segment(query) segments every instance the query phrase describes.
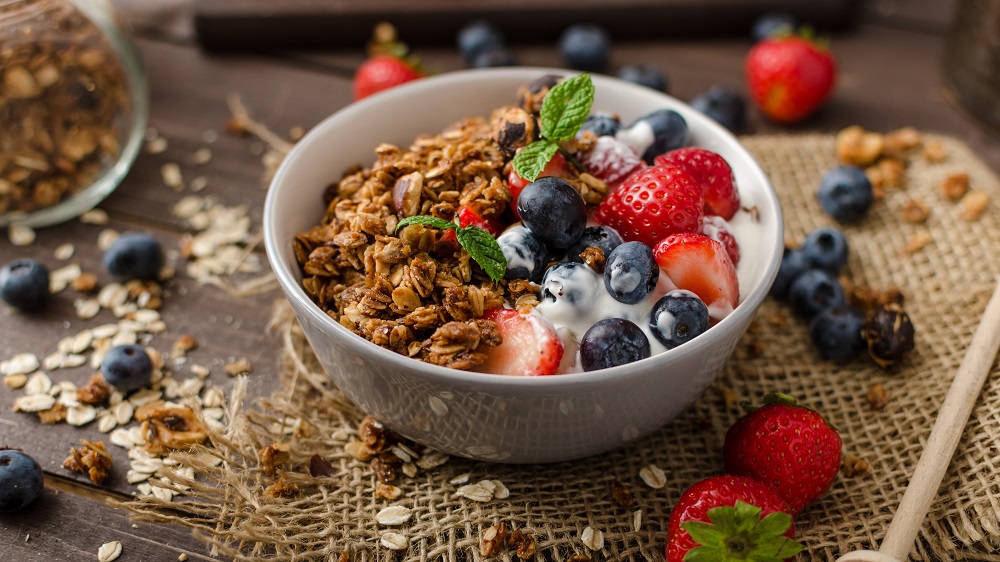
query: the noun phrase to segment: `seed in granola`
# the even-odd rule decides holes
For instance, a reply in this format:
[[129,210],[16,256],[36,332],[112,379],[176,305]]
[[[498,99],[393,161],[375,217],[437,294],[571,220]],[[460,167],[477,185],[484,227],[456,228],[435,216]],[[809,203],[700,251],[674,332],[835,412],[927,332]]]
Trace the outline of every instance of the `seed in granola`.
[[71,472],[77,472],[88,476],[93,483],[100,485],[109,477],[113,459],[102,441],[92,441],[80,439],[82,447],[76,448],[71,448],[70,455],[63,463],[63,467]]
[[612,498],[616,504],[623,508],[629,508],[634,504],[635,500],[633,495],[625,484],[617,480],[612,482]]
[[890,397],[887,389],[882,385],[878,383],[873,383],[866,394],[866,400],[873,409],[880,410],[884,408],[888,403]]
[[858,125],[854,125],[841,130],[836,136],[836,156],[842,163],[862,167],[874,163],[882,154],[884,147],[884,140],[881,134],[867,131]]
[[507,545],[507,527],[505,523],[501,523],[488,528],[482,533],[480,544],[480,552],[482,556],[487,557],[494,556],[503,550]]
[[111,562],[119,558],[123,549],[121,541],[111,541],[106,543],[105,543],[99,548],[98,555],[98,562]]
[[981,216],[989,202],[989,197],[987,193],[981,190],[971,190],[961,200],[962,209],[958,216],[967,221],[975,221]]
[[952,201],[956,201],[962,198],[969,189],[970,183],[970,179],[968,174],[963,172],[958,172],[949,175],[942,179],[939,185],[939,190],[944,198]]
[[842,468],[845,477],[850,478],[864,476],[868,475],[870,471],[870,467],[867,462],[853,454],[847,454],[844,459]]
[[862,335],[867,343],[870,355],[881,368],[887,369],[900,362],[914,347],[914,328],[909,316],[898,304],[893,303],[878,308],[869,314],[862,329]]

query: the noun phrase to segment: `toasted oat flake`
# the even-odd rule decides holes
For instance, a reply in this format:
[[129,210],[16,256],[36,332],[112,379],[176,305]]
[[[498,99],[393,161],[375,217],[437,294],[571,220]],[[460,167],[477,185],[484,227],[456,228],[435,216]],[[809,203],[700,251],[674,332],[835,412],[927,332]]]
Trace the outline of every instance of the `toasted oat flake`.
[[434,450],[428,450],[425,454],[415,461],[415,463],[420,469],[429,470],[438,467],[448,462],[450,456],[440,451]]
[[477,483],[460,486],[456,491],[455,495],[461,497],[474,501],[485,503],[491,501],[493,498],[493,494],[487,489]]
[[387,507],[377,513],[375,519],[378,524],[388,526],[397,526],[407,523],[410,519],[412,514],[411,509],[405,506],[396,505]]
[[53,385],[51,380],[45,372],[38,371],[30,376],[25,387],[25,393],[29,395],[42,394],[49,393]]
[[228,376],[237,376],[243,374],[248,374],[252,372],[252,366],[248,359],[244,358],[228,363],[223,367]]
[[633,526],[633,532],[639,532],[642,524],[643,513],[641,509],[633,512],[633,516],[632,520]]
[[656,465],[650,464],[640,469],[639,474],[640,477],[646,485],[654,489],[662,489],[666,484],[666,476],[663,470]]
[[163,181],[166,186],[177,191],[183,190],[184,185],[183,178],[181,170],[178,164],[171,162],[161,165],[161,176]]
[[906,245],[902,251],[903,254],[908,255],[914,254],[922,249],[934,239],[928,230],[920,230],[912,235],[907,241]]
[[408,545],[408,540],[406,536],[398,533],[389,532],[382,535],[380,539],[382,546],[391,550],[398,551],[406,549]]
[[14,390],[22,388],[27,382],[28,376],[22,373],[18,373],[16,374],[4,376],[3,382],[5,387]]
[[126,480],[131,484],[136,484],[147,481],[152,475],[152,473],[148,473],[140,472],[133,470],[128,470],[126,474]]
[[14,355],[9,359],[0,363],[0,374],[7,376],[17,374],[31,374],[39,368],[40,364],[37,356],[31,353],[23,353]]
[[115,429],[118,425],[118,423],[114,416],[105,411],[98,415],[98,431],[102,433],[109,433]]
[[160,137],[158,136],[146,142],[146,151],[151,154],[160,154],[166,151],[169,145],[168,140],[164,137]]
[[597,551],[602,549],[604,545],[604,539],[603,532],[592,527],[588,526],[583,531],[581,534],[581,542],[589,549],[593,551]]
[[412,462],[412,457],[408,453],[404,451],[398,446],[392,446],[390,450],[394,455],[405,463],[408,463]]
[[192,364],[190,367],[191,372],[200,378],[203,379],[207,378],[210,374],[210,369],[202,365]]
[[101,307],[96,299],[76,299],[74,302],[74,307],[78,318],[86,320],[94,317],[101,311]]
[[492,480],[491,482],[494,486],[493,492],[494,498],[499,499],[506,499],[510,496],[510,492],[508,488],[499,480]]
[[980,217],[988,205],[989,197],[987,193],[981,190],[971,190],[961,200],[962,209],[958,216],[967,221],[975,221]]
[[471,473],[463,473],[456,476],[449,480],[449,483],[455,485],[460,485],[468,483],[471,477]]
[[190,185],[190,190],[194,192],[200,192],[204,190],[208,185],[208,178],[204,176],[197,176],[191,180]]
[[211,150],[206,147],[202,147],[194,152],[192,155],[192,162],[198,165],[204,165],[210,163],[213,155]]
[[13,409],[16,412],[32,413],[50,409],[55,405],[56,399],[50,395],[46,394],[36,394],[34,395],[22,396],[14,400]]
[[416,476],[418,471],[417,467],[414,463],[410,462],[404,462],[401,466],[401,470],[405,476],[412,478]]
[[97,241],[98,250],[105,251],[110,247],[112,243],[120,237],[120,233],[116,230],[108,228],[103,230],[98,234]]
[[497,488],[494,480],[482,480],[476,483],[487,490],[492,494],[496,493]]
[[135,408],[154,402],[161,399],[163,395],[163,392],[159,390],[149,389],[143,389],[130,396],[129,400]]
[[104,225],[109,223],[109,217],[106,211],[99,209],[91,209],[81,215],[79,219],[82,224]]
[[98,562],[111,562],[119,558],[123,549],[121,541],[111,541],[103,544],[98,551]]
[[54,257],[59,260],[67,260],[73,257],[75,252],[75,248],[73,244],[69,243],[65,243],[56,247],[53,253]]
[[28,226],[17,224],[12,224],[8,229],[8,236],[11,244],[20,247],[29,246],[35,242],[36,234],[34,230]]
[[124,401],[112,407],[111,412],[113,416],[119,425],[125,425],[132,419],[134,412],[134,408],[132,402]]
[[167,488],[156,486],[154,485],[152,488],[152,495],[158,499],[165,502],[171,502],[177,493],[172,490]]
[[66,420],[69,425],[79,427],[91,423],[96,419],[97,411],[93,406],[87,405],[79,405],[68,409],[66,416]]
[[390,500],[390,501],[395,500],[402,496],[402,489],[394,485],[378,482],[376,484],[375,495],[382,498]]
[[59,293],[65,289],[78,277],[82,274],[82,270],[78,264],[71,264],[52,271],[50,275],[50,293]]
[[110,442],[115,445],[129,450],[137,444],[130,438],[130,430],[125,428],[117,428],[110,432],[109,438]]

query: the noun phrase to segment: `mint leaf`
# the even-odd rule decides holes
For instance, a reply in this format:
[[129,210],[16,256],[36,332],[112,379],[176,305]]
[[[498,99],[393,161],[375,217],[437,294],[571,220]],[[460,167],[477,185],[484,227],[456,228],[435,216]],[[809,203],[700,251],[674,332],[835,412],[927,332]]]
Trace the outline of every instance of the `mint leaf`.
[[524,148],[517,153],[512,161],[514,169],[518,175],[527,180],[532,182],[536,180],[552,157],[559,148],[557,144],[546,139],[542,139],[534,142]]
[[590,75],[585,73],[565,80],[553,87],[545,97],[540,113],[541,121],[541,135],[549,140],[558,142],[572,140],[589,114],[594,96],[594,88]]
[[499,281],[505,275],[507,267],[507,261],[500,247],[495,238],[483,229],[472,226],[457,229],[456,233],[458,241],[493,281]]
[[436,217],[420,215],[405,218],[397,223],[396,227],[396,231],[406,226],[413,224],[420,224],[430,226],[441,230],[448,229],[454,229],[458,227],[454,222],[446,221]]

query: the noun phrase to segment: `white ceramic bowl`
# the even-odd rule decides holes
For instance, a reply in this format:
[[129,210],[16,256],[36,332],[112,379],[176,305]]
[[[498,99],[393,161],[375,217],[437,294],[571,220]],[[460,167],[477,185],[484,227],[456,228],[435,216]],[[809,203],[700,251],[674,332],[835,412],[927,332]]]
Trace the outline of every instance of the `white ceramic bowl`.
[[658,108],[671,108],[682,114],[688,122],[691,143],[718,152],[732,165],[744,206],[756,206],[758,221],[741,211],[734,222],[743,254],[738,269],[742,301],[735,311],[700,337],[670,351],[631,364],[594,372],[543,377],[507,377],[454,370],[419,362],[374,345],[335,322],[308,298],[300,286],[301,274],[292,250],[293,236],[317,224],[323,215],[322,192],[354,163],[372,164],[376,145],[386,142],[405,147],[420,133],[434,133],[465,116],[487,116],[492,109],[513,102],[517,87],[545,74],[569,72],[560,69],[508,68],[456,72],[412,82],[346,107],[320,123],[303,138],[285,160],[271,183],[264,212],[265,242],[269,261],[317,356],[335,384],[357,404],[393,430],[413,440],[451,454],[485,460],[518,463],[562,461],[591,455],[617,448],[662,427],[696,400],[720,371],[764,299],[776,275],[783,249],[782,221],[779,203],[765,174],[738,141],[722,127],[676,99],[650,89],[609,77],[593,76],[596,92],[593,109],[618,113],[625,123]]

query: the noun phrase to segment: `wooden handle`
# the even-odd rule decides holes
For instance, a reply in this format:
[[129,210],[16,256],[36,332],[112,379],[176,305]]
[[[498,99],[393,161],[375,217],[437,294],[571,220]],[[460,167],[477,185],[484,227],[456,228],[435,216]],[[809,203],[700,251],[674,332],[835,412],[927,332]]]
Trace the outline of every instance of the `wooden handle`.
[[1000,344],[1000,279],[981,319],[970,344],[945,398],[905,493],[882,542],[879,552],[899,560],[906,560],[922,524],[950,463],[976,400],[989,373]]

